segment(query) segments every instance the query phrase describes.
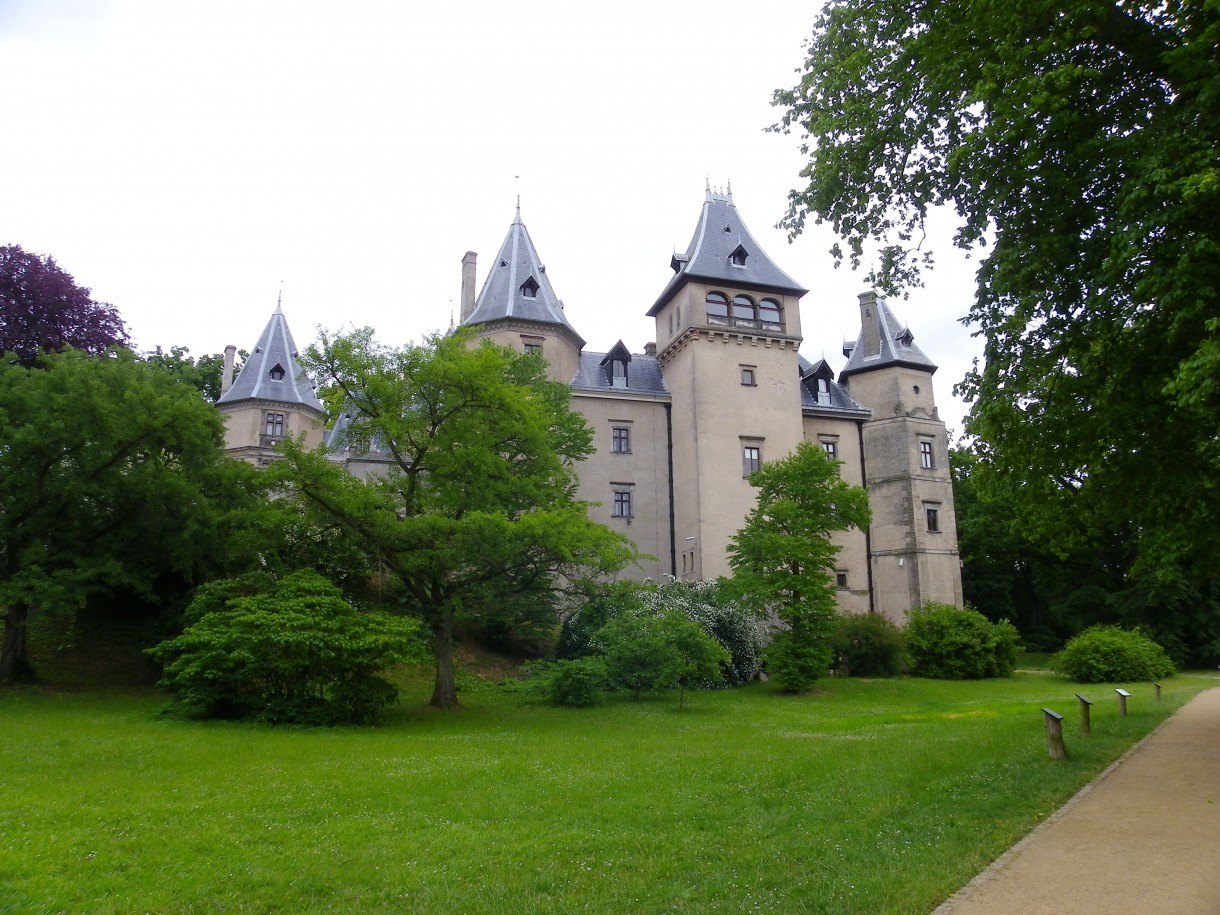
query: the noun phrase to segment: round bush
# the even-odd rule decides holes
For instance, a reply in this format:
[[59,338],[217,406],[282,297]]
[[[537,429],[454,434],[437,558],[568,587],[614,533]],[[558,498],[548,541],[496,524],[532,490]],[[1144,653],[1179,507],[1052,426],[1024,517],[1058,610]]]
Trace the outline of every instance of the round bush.
[[557,706],[578,707],[591,707],[600,703],[602,696],[601,691],[606,688],[607,673],[604,661],[599,657],[588,657],[575,660],[561,660],[553,662],[534,662],[528,665],[529,677],[526,694],[535,701]]
[[908,612],[908,621],[905,630],[906,649],[912,664],[912,674],[939,679],[977,679],[1012,675],[1019,650],[1019,633],[1009,621],[993,623],[976,610],[941,603],[929,602]]
[[1068,641],[1063,650],[1051,659],[1052,670],[1078,682],[1098,683],[1156,679],[1175,673],[1175,666],[1160,645],[1137,630],[1128,631],[1115,626],[1099,625],[1086,630]]
[[886,617],[873,614],[841,614],[836,620],[830,644],[835,658],[833,663],[837,673],[855,677],[894,677],[902,672],[904,648],[902,630]]

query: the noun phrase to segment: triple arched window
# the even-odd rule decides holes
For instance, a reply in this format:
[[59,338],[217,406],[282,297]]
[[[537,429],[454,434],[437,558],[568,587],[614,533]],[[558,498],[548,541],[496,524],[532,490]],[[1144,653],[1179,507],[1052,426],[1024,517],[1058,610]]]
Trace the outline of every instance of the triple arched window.
[[739,326],[781,331],[783,328],[781,304],[775,298],[763,298],[757,301],[749,295],[741,294],[733,296],[731,300],[725,293],[718,291],[710,291],[705,298],[708,324],[715,324]]

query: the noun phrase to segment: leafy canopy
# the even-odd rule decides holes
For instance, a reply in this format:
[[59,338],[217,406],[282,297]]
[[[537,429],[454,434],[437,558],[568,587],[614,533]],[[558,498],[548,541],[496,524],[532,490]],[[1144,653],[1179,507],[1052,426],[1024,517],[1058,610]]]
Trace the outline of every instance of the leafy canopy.
[[951,0],[830,0],[817,22],[799,84],[773,96],[783,113],[776,129],[803,133],[810,162],[801,173],[809,184],[792,192],[786,226],[798,234],[810,217],[829,222],[846,241],[854,265],[871,244],[882,245],[881,279],[889,290],[917,281],[924,221],[931,207],[951,207],[960,220],[956,242],[965,249],[990,246],[980,265],[976,297],[968,318],[985,339],[985,364],[969,376],[963,390],[974,402],[968,429],[979,439],[980,469],[1021,481],[1023,523],[1051,544],[1070,542],[1081,522],[1080,491],[1095,490],[1086,506],[1133,543],[1132,573],[1155,576],[1170,568],[1214,580],[1220,559],[1220,438],[1214,433],[1220,390],[1220,4],[1027,0],[1009,4]]
[[385,472],[365,478],[353,476],[321,450],[309,454],[290,441],[284,443],[284,458],[268,472],[324,516],[340,524],[385,572],[393,594],[406,611],[419,615],[432,629],[437,653],[437,680],[432,703],[445,708],[458,704],[452,666],[453,625],[457,619],[486,618],[506,607],[521,608],[524,602],[507,598],[532,594],[536,605],[547,606],[568,582],[619,570],[635,556],[628,540],[587,519],[587,506],[575,499],[574,463],[592,451],[591,435],[580,416],[569,410],[567,386],[548,381],[542,360],[487,343],[475,346],[464,331],[399,348],[382,347],[366,329],[333,337],[324,333],[305,358],[316,379],[341,392],[347,405],[337,434],[342,445],[381,456]]
[[96,354],[129,342],[126,329],[115,306],[94,301],[89,289],[78,286],[70,275],[57,265],[53,258],[29,253],[17,245],[0,246],[0,353],[12,353],[24,365],[34,365],[41,350],[59,351],[69,347]]

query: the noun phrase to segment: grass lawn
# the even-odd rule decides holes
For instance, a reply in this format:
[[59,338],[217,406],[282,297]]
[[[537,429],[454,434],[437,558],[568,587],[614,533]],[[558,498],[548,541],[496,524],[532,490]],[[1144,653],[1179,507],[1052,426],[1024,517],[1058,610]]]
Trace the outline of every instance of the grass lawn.
[[[465,711],[439,714],[424,707],[429,687],[421,681],[379,729],[300,730],[162,719],[159,695],[0,692],[0,911],[9,912],[743,912],[925,912],[934,907],[1191,696],[1220,681],[1199,674],[1171,677],[1158,704],[1148,684],[1131,684],[1130,715],[1119,719],[1112,686],[1080,687],[1045,674],[1022,673],[1010,680],[958,683],[917,680],[828,680],[810,697],[782,697],[766,686],[690,695],[682,712],[674,695],[583,710],[526,708],[509,692],[482,686],[464,692]],[[1068,760],[1051,761],[1046,752],[1041,706],[1065,713]],[[1094,699],[1092,739],[1079,736],[1076,691]]]

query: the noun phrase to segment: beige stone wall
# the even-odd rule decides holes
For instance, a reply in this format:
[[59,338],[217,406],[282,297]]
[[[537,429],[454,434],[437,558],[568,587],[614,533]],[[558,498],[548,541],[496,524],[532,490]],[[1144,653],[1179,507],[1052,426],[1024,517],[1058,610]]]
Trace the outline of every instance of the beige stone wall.
[[249,460],[250,449],[270,449],[283,437],[266,436],[266,417],[268,413],[282,413],[285,417],[285,435],[304,436],[304,446],[308,449],[316,448],[323,443],[322,416],[314,411],[296,406],[268,401],[243,401],[233,405],[223,404],[218,406],[225,423],[225,448],[232,453],[242,449],[243,454],[237,456]]
[[[616,392],[601,393],[573,391],[572,409],[581,413],[593,433],[596,452],[576,467],[579,478],[578,499],[599,504],[588,511],[591,518],[631,538],[641,552],[649,555],[638,566],[625,570],[621,577],[633,579],[658,578],[671,572],[669,473],[667,448],[666,399]],[[629,486],[632,493],[632,518],[614,517],[612,513],[614,484]],[[617,453],[612,450],[612,430],[616,427],[629,429],[629,452]]]
[[567,384],[573,381],[578,369],[580,351],[570,334],[559,332],[552,326],[513,321],[503,322],[497,321],[494,325],[478,325],[474,327],[479,340],[487,339],[518,352],[524,352],[527,344],[540,345],[548,366],[548,378]]

